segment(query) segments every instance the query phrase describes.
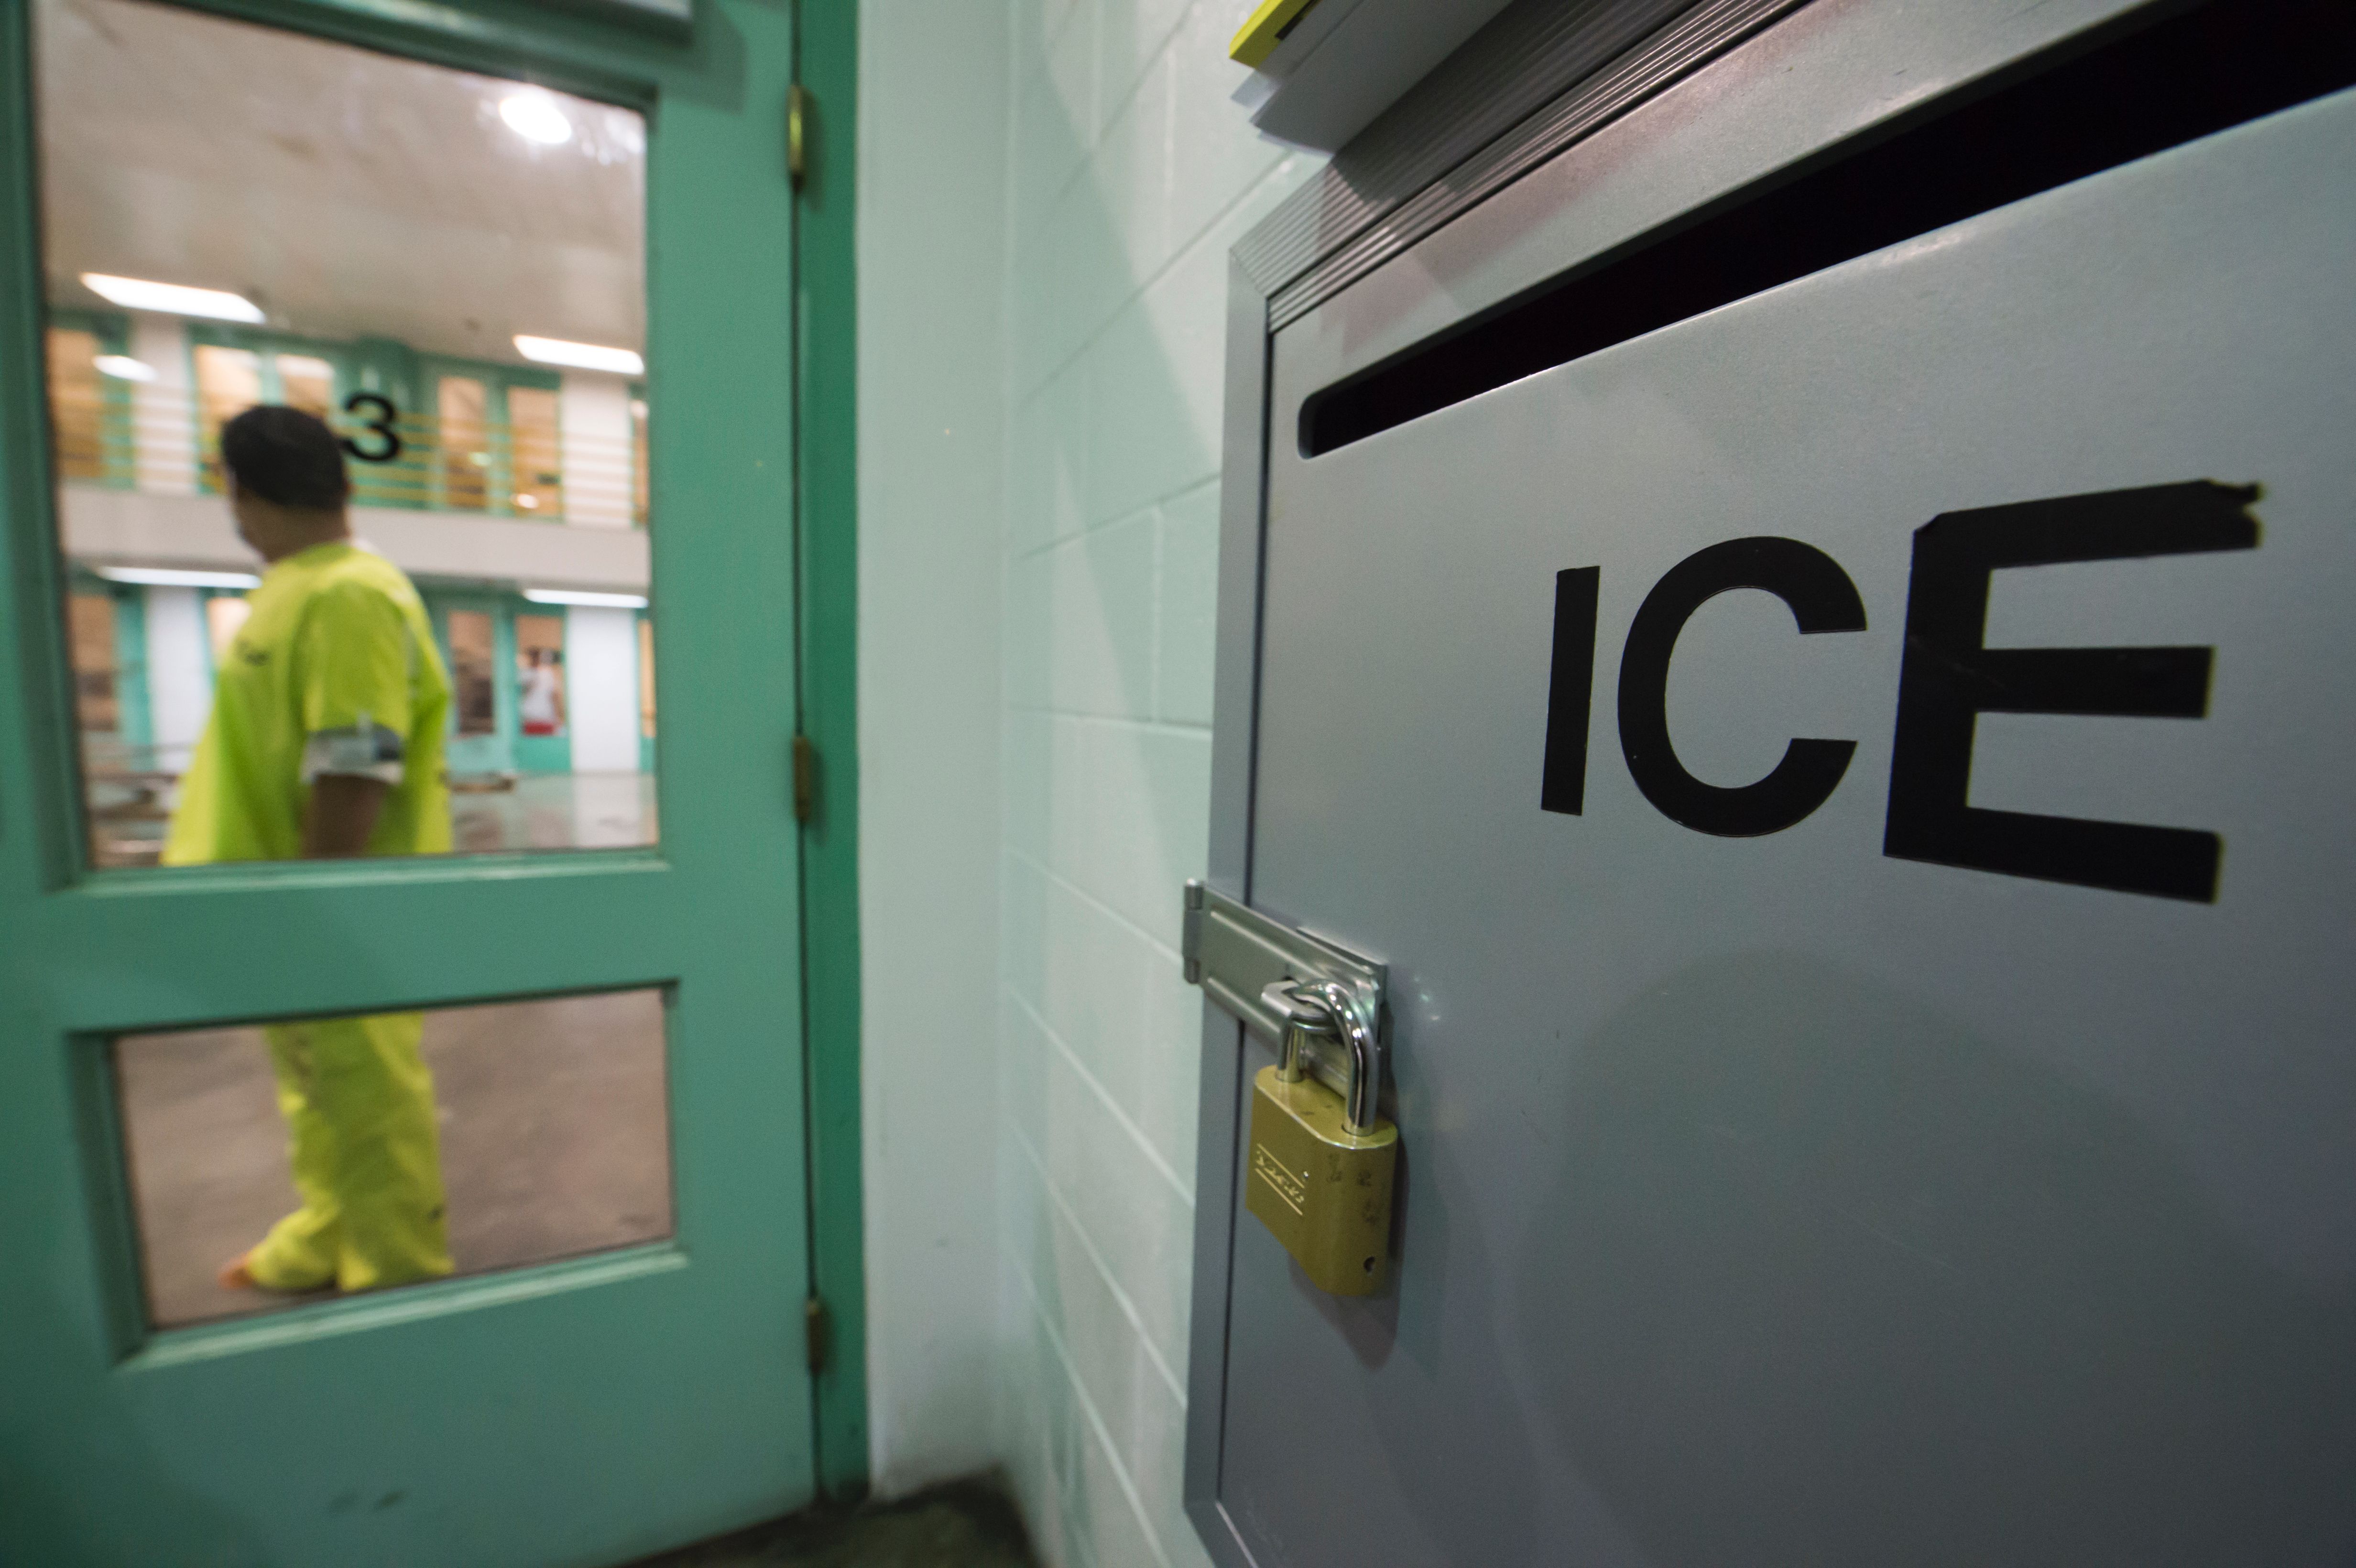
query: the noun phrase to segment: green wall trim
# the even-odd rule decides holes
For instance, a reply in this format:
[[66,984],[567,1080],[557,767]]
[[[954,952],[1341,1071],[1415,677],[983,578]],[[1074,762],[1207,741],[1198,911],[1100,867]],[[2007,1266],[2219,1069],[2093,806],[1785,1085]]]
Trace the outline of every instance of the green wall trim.
[[809,96],[808,172],[800,196],[795,261],[799,515],[801,731],[813,741],[820,763],[817,810],[806,827],[801,862],[812,1279],[829,1311],[831,1343],[817,1383],[814,1417],[819,1489],[836,1500],[862,1497],[869,1482],[860,1061],[861,974],[858,877],[856,670],[857,547],[855,139],[858,47],[856,0],[797,0],[798,77]]

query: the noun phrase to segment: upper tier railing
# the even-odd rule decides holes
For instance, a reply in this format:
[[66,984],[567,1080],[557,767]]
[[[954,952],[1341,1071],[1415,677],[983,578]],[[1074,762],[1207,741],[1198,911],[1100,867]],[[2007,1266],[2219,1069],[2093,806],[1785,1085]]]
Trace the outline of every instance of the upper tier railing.
[[[400,412],[373,394],[352,395],[343,410],[317,410],[345,442],[356,505],[467,512],[536,520],[646,526],[648,496],[643,439],[564,432],[556,422],[444,418]],[[178,389],[123,386],[52,387],[49,399],[56,477],[65,482],[162,494],[220,493],[222,488],[218,445],[219,427],[236,412]]]

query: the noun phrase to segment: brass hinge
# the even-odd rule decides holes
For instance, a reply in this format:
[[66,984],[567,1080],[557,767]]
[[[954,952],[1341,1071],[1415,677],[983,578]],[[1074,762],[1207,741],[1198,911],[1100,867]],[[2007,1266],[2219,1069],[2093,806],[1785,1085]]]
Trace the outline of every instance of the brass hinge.
[[796,734],[792,743],[792,763],[794,811],[797,821],[806,824],[813,820],[817,807],[819,762],[815,745],[807,735]]
[[825,1371],[830,1350],[830,1328],[828,1314],[823,1301],[815,1294],[807,1298],[805,1308],[805,1331],[808,1371],[814,1376]]
[[812,107],[810,96],[798,82],[789,86],[786,113],[787,168],[792,187],[797,190],[802,188],[808,174],[809,128]]

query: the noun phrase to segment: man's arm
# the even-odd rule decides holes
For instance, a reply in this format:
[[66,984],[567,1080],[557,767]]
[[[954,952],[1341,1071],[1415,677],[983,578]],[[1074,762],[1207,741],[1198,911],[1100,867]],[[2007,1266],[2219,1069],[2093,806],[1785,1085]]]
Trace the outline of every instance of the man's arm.
[[351,858],[364,853],[391,787],[385,781],[370,776],[322,773],[314,779],[303,828],[302,852],[305,858]]
[[415,649],[402,606],[382,588],[358,580],[333,583],[305,604],[292,668],[298,702],[297,720],[305,734],[299,776],[311,791],[301,826],[301,854],[305,858],[348,858],[365,854],[390,793],[405,776],[404,733],[409,725]]

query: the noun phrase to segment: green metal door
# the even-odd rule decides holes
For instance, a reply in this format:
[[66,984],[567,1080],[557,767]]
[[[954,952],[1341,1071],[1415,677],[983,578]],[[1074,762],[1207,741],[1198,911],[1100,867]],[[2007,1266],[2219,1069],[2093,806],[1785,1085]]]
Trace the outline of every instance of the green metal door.
[[[34,20],[27,0],[5,0],[0,69],[0,1561],[32,1564],[591,1564],[615,1563],[798,1508],[813,1495],[811,1384],[803,1341],[808,1215],[792,754],[796,685],[792,256],[794,198],[784,168],[784,116],[795,59],[790,7],[760,0],[699,0],[691,27],[563,5],[400,5],[382,0],[226,0],[210,14],[628,108],[645,123],[646,387],[659,411],[651,433],[653,609],[660,679],[661,831],[636,848],[159,869],[94,868],[75,719],[39,331],[44,298]],[[669,1205],[653,1241],[207,1323],[159,1328],[120,1041],[365,1011],[476,1009],[624,993],[655,998]]]
[[[443,593],[427,597],[437,642],[454,688],[453,713],[445,752],[446,763],[454,782],[509,775],[515,771],[517,730],[513,681],[509,673],[515,667],[512,621],[496,597]],[[471,667],[479,660],[487,664],[487,673]]]

